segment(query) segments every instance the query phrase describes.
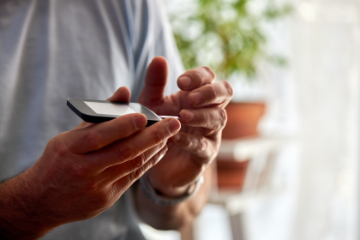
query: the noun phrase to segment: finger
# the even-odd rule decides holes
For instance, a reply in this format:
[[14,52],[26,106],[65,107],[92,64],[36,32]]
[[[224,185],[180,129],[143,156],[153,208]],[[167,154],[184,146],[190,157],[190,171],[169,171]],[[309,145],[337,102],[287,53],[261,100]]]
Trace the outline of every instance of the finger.
[[199,67],[188,71],[183,74],[179,77],[177,82],[180,89],[186,91],[190,91],[200,87],[204,85],[212,83],[215,79],[216,77],[215,73],[208,67],[204,66],[203,67]]
[[174,144],[183,149],[189,152],[194,156],[197,161],[198,165],[207,164],[212,160],[216,153],[217,149],[215,142],[210,140],[207,138],[200,136],[196,135],[192,135],[185,133],[180,132],[177,134],[171,139]]
[[68,132],[62,135],[61,141],[64,147],[70,152],[79,154],[94,151],[102,148],[107,145],[120,139],[126,138],[132,135],[145,127],[147,123],[147,119],[144,115],[139,113],[129,114],[117,118],[113,120],[97,124],[86,128],[80,129],[76,129]]
[[127,102],[130,102],[131,94],[130,90],[126,87],[120,87],[111,97],[106,100],[111,101]]
[[136,181],[141,177],[151,168],[157,164],[163,157],[166,153],[167,152],[159,152],[158,154],[140,168],[130,173],[124,177],[113,183],[113,189],[120,195],[126,190]]
[[92,123],[83,121],[82,123],[78,125],[75,129],[80,129],[89,127],[94,125],[97,123]]
[[127,161],[132,159],[136,157],[155,146],[162,143],[167,142],[168,139],[176,134],[180,129],[181,125],[179,121],[175,119],[165,119],[152,125],[133,135],[125,139],[121,140],[95,152],[89,153],[87,158],[89,163],[95,168],[101,171],[107,168]]
[[156,146],[152,148],[135,158],[122,164],[119,164],[108,168],[103,171],[99,176],[100,181],[105,185],[111,184],[123,177],[138,169],[142,167],[149,161],[154,160],[159,161],[166,153],[168,149],[166,143],[164,143]]
[[164,92],[167,81],[168,75],[168,65],[166,59],[162,57],[155,57],[152,61],[148,67],[145,80],[145,84],[139,97],[139,102],[145,105],[149,104],[150,105],[156,104],[162,100],[164,96]]
[[192,127],[200,127],[209,129],[214,130],[218,130],[222,129],[225,125],[227,120],[227,115],[225,110],[221,108],[205,108],[203,109],[198,109],[190,110],[186,109],[181,111],[179,114],[179,118],[180,122]]
[[222,104],[226,105],[231,99],[233,95],[233,90],[230,84],[226,81],[220,81],[215,83],[206,85],[199,88],[195,90],[189,94],[189,99],[191,106],[196,107],[200,107],[217,104]]

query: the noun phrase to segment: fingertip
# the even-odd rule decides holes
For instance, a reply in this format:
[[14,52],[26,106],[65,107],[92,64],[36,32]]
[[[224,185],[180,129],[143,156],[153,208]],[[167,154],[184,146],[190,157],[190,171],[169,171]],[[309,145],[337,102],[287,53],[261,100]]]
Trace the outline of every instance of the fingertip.
[[188,110],[184,110],[183,108],[179,114],[179,118],[180,122],[186,123],[190,122],[195,118],[195,114],[192,111]]
[[188,90],[191,85],[191,81],[190,77],[186,76],[182,76],[178,78],[177,83],[180,89],[183,90]]
[[179,122],[177,119],[173,118],[174,119],[169,119],[167,125],[169,130],[171,134],[175,134],[180,130],[181,126],[180,120]]
[[154,68],[158,70],[159,68],[164,69],[164,68],[167,69],[167,62],[166,58],[165,58],[162,56],[157,56],[153,58],[149,65],[149,67]]
[[130,101],[131,96],[131,92],[128,87],[124,86],[122,86],[109,98],[106,100],[111,101],[128,102]]
[[124,86],[123,86],[119,88],[119,90],[126,91],[130,93],[130,91],[128,87]]
[[139,97],[139,102],[145,105],[149,105],[153,104],[154,105],[161,101],[164,97],[164,93],[167,82],[168,76],[168,65],[166,59],[162,57],[155,57],[149,65],[146,74],[145,80],[145,84]]
[[163,61],[167,62],[166,58],[162,56],[155,56],[152,60],[152,62],[157,61]]
[[141,129],[145,128],[145,127],[147,124],[147,119],[145,115],[140,113],[138,114],[136,114],[134,118],[134,121],[136,129]]

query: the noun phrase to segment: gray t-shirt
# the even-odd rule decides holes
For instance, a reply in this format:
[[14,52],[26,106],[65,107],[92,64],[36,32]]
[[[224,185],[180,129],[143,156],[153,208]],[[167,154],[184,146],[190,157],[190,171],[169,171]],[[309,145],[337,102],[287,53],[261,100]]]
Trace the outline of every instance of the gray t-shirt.
[[[70,97],[94,99],[107,99],[119,86],[128,86],[132,91],[132,102],[136,100],[142,88],[147,66],[153,57],[159,55],[166,57],[169,62],[170,72],[167,94],[176,91],[176,77],[182,73],[183,69],[163,7],[157,0],[0,0],[0,180],[11,177],[32,166],[41,155],[48,141],[61,132],[71,130],[82,121],[66,106],[66,99]],[[142,239],[138,227],[129,190],[114,206],[93,219],[64,225],[51,232],[45,239]]]

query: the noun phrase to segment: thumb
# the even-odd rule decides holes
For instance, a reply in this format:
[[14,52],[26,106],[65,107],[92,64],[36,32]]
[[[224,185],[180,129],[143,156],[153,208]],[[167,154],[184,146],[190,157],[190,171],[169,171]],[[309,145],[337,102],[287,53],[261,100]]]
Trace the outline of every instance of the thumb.
[[168,65],[166,59],[162,57],[155,57],[149,65],[147,71],[145,79],[145,83],[141,93],[139,97],[139,102],[146,106],[156,105],[163,100],[164,96],[164,92],[167,81],[168,75]]
[[[130,100],[131,94],[130,90],[126,87],[120,87],[111,97],[106,100],[111,101],[129,102]],[[95,125],[95,123],[91,123],[83,121],[80,125],[79,125],[74,129],[80,129]]]
[[111,97],[106,100],[111,101],[127,102],[130,102],[131,94],[130,90],[126,87],[122,86],[124,87],[120,87]]

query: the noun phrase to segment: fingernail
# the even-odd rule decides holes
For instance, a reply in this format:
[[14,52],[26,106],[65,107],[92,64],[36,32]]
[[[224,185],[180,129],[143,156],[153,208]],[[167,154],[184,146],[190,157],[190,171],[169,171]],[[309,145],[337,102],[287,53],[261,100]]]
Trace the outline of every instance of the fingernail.
[[189,77],[185,76],[181,77],[180,76],[179,80],[181,83],[182,87],[187,88],[185,87],[189,87],[191,83],[191,79]]
[[191,93],[190,96],[192,100],[193,105],[196,106],[194,105],[199,105],[203,100],[203,95],[201,93],[197,92],[193,93]]
[[175,133],[178,132],[178,131],[180,127],[180,126],[179,122],[175,119],[171,119],[170,121],[169,119],[168,126],[169,130],[171,133]]
[[136,128],[139,129],[141,129],[145,127],[147,122],[146,118],[142,115],[142,116],[137,115],[139,116],[136,116],[134,120]]

